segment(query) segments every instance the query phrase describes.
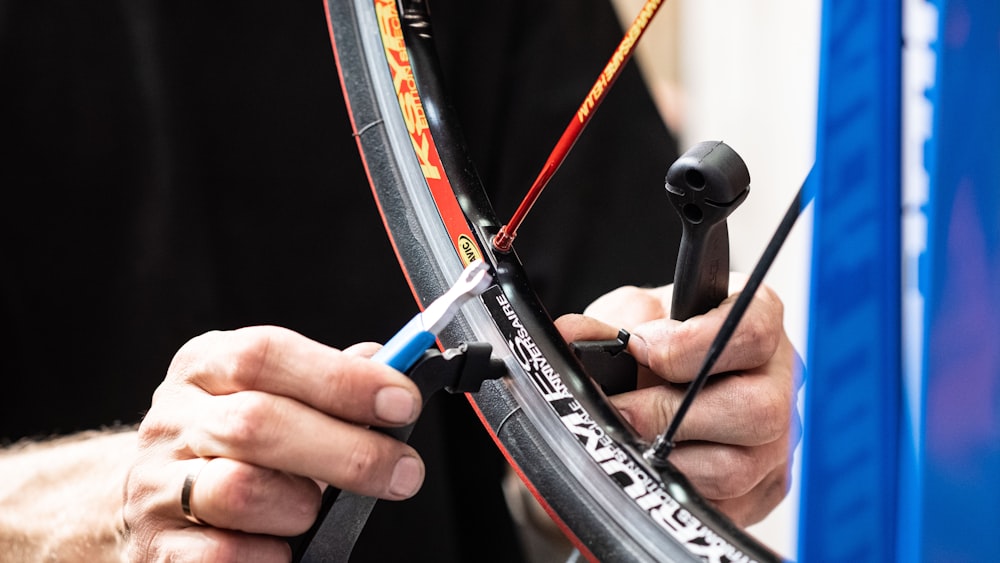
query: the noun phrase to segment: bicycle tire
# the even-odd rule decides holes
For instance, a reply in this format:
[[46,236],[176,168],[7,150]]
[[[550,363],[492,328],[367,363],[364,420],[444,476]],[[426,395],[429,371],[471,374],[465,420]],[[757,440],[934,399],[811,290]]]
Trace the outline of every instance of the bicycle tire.
[[515,253],[494,253],[489,242],[500,226],[465,147],[441,86],[430,19],[423,1],[399,7],[394,0],[325,0],[326,14],[339,73],[359,150],[381,215],[405,275],[421,308],[443,293],[471,258],[485,259],[492,267],[496,283],[478,300],[466,305],[456,320],[439,336],[445,348],[471,341],[488,342],[509,370],[509,377],[489,382],[469,398],[490,434],[531,491],[581,552],[592,561],[777,561],[781,558],[732,523],[701,497],[682,474],[671,466],[657,473],[642,459],[643,443],[584,372],[532,290],[529,280]]

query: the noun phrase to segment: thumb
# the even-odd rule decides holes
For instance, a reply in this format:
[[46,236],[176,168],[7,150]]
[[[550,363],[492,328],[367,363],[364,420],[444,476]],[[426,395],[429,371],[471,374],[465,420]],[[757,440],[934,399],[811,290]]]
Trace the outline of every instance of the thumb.
[[618,328],[591,317],[579,314],[567,314],[557,319],[554,323],[564,339],[568,342],[596,340],[607,340],[616,338],[619,332]]

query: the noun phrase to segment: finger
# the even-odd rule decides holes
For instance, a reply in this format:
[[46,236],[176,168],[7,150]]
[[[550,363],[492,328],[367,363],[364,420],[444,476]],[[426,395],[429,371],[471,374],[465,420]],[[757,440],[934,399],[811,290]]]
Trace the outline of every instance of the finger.
[[213,458],[198,470],[195,486],[191,487],[190,502],[191,512],[201,521],[212,526],[252,533],[286,536],[298,535],[308,530],[318,513],[321,500],[321,492],[314,480],[225,458]]
[[[686,382],[692,380],[700,369],[713,341],[721,328],[737,297],[733,294],[718,307],[703,315],[696,316],[681,323],[664,319],[651,321],[632,328],[629,350],[641,364],[649,367],[662,378],[675,382]],[[732,337],[714,366],[713,373],[742,370],[758,366],[767,361],[787,338],[782,327],[783,305],[770,288],[760,287]]]
[[788,431],[781,438],[757,447],[725,445],[699,441],[679,443],[670,456],[670,461],[683,472],[704,497],[714,500],[736,499],[747,495],[777,468],[786,466],[790,463],[791,441]]
[[382,345],[374,342],[362,342],[343,349],[344,353],[358,356],[366,358],[370,358],[381,349]]
[[[786,430],[793,410],[791,384],[769,374],[758,372],[748,372],[738,375],[724,375],[710,379],[692,404],[675,435],[675,441],[700,440],[734,445],[753,446],[765,444],[780,438]],[[651,440],[666,428],[672,420],[684,396],[686,388],[670,385],[657,385],[611,397],[612,401],[629,423],[647,440]]]
[[[136,528],[151,520],[168,523],[166,527],[184,527],[206,525],[255,533],[289,536],[304,532],[312,524],[318,512],[321,494],[318,485],[310,480],[222,458],[211,459],[195,458],[170,462],[146,463],[133,470],[127,485],[127,502],[122,514],[131,527]],[[182,510],[186,500],[188,508],[187,514]]]
[[740,527],[744,527],[758,523],[774,510],[786,496],[791,485],[790,464],[774,469],[752,490],[746,495],[736,498],[710,501]]
[[384,434],[328,416],[297,401],[284,397],[251,391],[206,399],[206,408],[198,409],[197,419],[185,425],[186,440],[195,455],[202,457],[223,457],[308,477],[364,495],[387,499],[403,499],[414,495],[423,481],[424,465],[413,448]]
[[256,535],[209,527],[193,526],[192,527],[134,532],[129,539],[129,561],[149,561],[196,562],[209,561],[223,563],[267,563],[286,562],[291,560],[291,551],[287,542],[279,538],[261,535]]
[[556,319],[555,324],[564,339],[568,342],[590,341],[597,340],[607,340],[617,338],[619,329],[592,317],[578,314],[567,314]]
[[613,326],[623,327],[628,330],[632,327],[651,320],[668,318],[672,291],[672,285],[653,289],[625,286],[616,289],[602,296],[589,305],[584,311],[584,315],[598,319]]
[[275,327],[253,327],[234,331],[208,333],[190,341],[177,353],[167,378],[190,383],[213,395],[221,395],[252,390],[288,397],[340,418],[364,424],[392,426],[410,423],[417,418],[421,405],[420,394],[416,386],[404,375],[389,367],[370,360],[356,353],[361,349],[346,353],[323,345],[288,330]]

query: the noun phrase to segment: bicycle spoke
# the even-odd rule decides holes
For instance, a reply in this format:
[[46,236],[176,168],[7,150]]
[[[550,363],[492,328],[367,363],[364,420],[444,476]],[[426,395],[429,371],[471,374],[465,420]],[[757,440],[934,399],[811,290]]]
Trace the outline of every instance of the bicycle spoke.
[[493,239],[493,247],[502,252],[509,252],[518,228],[570,151],[630,59],[638,42],[647,29],[649,23],[659,10],[664,0],[647,0],[639,14],[633,21],[623,38],[560,138],[531,187],[511,218],[499,231]]

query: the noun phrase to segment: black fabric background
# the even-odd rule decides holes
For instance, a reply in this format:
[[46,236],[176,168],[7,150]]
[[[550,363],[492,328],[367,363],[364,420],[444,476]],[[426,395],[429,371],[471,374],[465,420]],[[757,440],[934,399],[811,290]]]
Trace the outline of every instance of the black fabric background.
[[[90,1],[0,0],[0,300],[0,317],[6,337],[0,340],[0,439],[11,441],[139,420],[175,349],[204,330],[268,323],[283,325],[333,346],[388,338],[416,309],[377,216],[346,117],[320,0],[222,3],[154,0]],[[485,182],[501,216],[509,216],[620,38],[611,7],[600,0],[474,2],[435,0],[432,4],[448,82]],[[622,284],[652,285],[669,281],[676,253],[677,222],[662,192],[662,178],[677,151],[661,124],[634,68],[630,67],[519,233],[517,247],[552,314],[578,310],[600,293]],[[496,487],[504,465],[462,397],[436,397],[412,439],[427,461],[428,482],[415,500],[379,504],[356,552],[356,560],[512,561],[520,558]]]

